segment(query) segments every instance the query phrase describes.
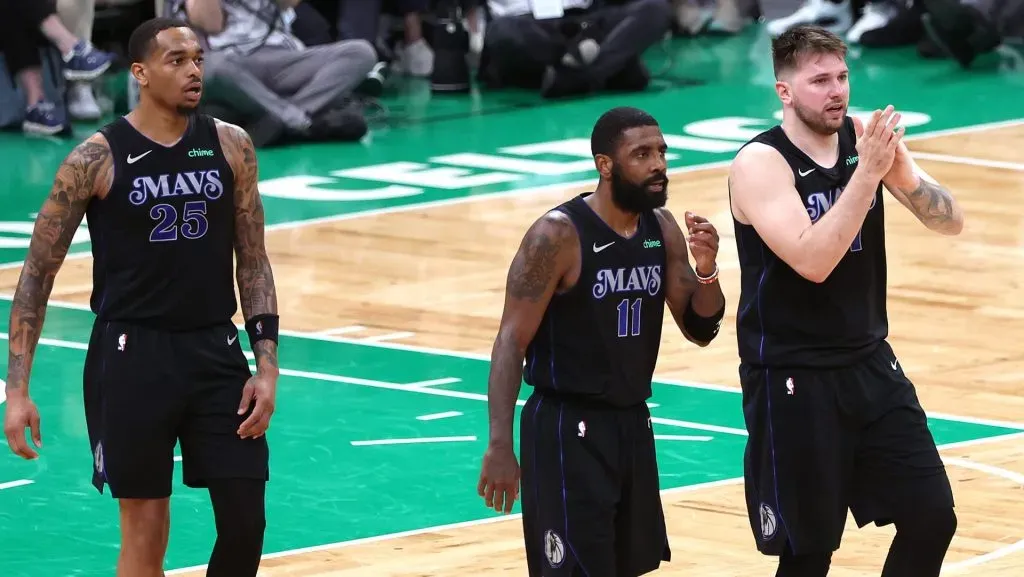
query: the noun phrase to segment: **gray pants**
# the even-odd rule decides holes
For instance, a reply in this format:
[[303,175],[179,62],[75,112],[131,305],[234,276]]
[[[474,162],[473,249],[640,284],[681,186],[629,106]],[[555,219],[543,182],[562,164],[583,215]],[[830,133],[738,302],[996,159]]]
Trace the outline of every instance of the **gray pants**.
[[[368,41],[352,40],[314,46],[299,50],[276,47],[263,47],[248,55],[220,52],[207,53],[206,62],[206,74],[217,86],[246,98],[260,108],[275,115],[289,128],[302,130],[308,127],[312,117],[335,104],[340,105],[365,78],[377,61],[376,53]],[[222,92],[218,101],[230,98]]]

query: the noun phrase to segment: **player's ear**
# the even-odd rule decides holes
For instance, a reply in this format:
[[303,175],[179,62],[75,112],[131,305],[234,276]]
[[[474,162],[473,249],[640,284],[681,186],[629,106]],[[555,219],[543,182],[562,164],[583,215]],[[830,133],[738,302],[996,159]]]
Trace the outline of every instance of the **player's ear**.
[[136,62],[131,64],[130,72],[139,84],[140,86],[144,86],[148,84],[148,79],[145,68],[141,64]]
[[790,84],[783,80],[777,80],[775,84],[775,88],[780,101],[784,104],[790,104],[792,101],[792,94]]
[[612,174],[613,160],[608,155],[598,154],[594,156],[596,168],[603,179],[610,179]]

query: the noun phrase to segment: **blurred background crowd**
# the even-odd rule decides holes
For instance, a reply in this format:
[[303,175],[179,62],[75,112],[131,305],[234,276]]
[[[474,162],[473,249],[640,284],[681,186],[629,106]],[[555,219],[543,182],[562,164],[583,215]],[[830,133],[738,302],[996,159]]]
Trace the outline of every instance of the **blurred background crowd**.
[[[95,122],[108,112],[100,103],[103,77],[127,67],[124,55],[130,30],[153,15],[175,16],[192,24],[207,49],[204,110],[246,127],[259,147],[311,140],[357,141],[367,133],[366,104],[381,96],[398,77],[424,78],[433,92],[498,91],[511,88],[535,91],[543,98],[563,98],[610,90],[643,91],[652,77],[642,57],[649,48],[670,38],[737,35],[753,25],[774,36],[797,24],[814,23],[844,35],[850,45],[866,50],[913,45],[921,58],[947,59],[964,69],[1008,45],[1016,45],[1024,34],[1024,0],[154,0],[0,0],[0,94],[0,127],[37,135],[68,135],[74,122]],[[131,77],[121,76],[128,85],[121,113],[134,103]]]

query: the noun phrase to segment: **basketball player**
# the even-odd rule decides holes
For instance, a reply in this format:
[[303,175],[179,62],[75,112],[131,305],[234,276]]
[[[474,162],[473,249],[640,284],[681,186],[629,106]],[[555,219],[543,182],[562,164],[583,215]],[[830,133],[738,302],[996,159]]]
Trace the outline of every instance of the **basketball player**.
[[843,41],[820,28],[797,27],[775,39],[772,46],[778,94],[783,106],[783,123],[759,135],[741,149],[730,168],[729,187],[741,273],[741,292],[737,325],[744,413],[749,437],[744,461],[748,513],[759,551],[780,558],[777,576],[825,576],[841,539],[849,507],[858,526],[895,524],[896,533],[882,572],[883,577],[936,577],[956,527],[951,487],[912,384],[887,341],[886,270],[883,187],[929,228],[941,234],[957,235],[964,225],[961,210],[949,192],[916,166],[902,140],[901,116],[890,106],[873,114],[866,125],[847,115],[850,88]]
[[[41,447],[40,416],[29,395],[29,374],[55,277],[83,216],[87,216],[94,260],[92,306],[96,319],[84,365],[84,401],[94,466],[93,483],[101,493],[105,483],[120,506],[121,545],[116,574],[120,577],[160,577],[168,538],[174,445],[180,441],[184,484],[209,489],[218,533],[207,572],[210,577],[256,576],[263,545],[265,484],[268,479],[268,446],[265,436],[274,407],[277,375],[277,309],[274,279],[264,247],[264,215],[257,188],[257,162],[249,137],[238,128],[195,113],[202,92],[203,55],[196,35],[181,22],[156,18],[140,25],[129,38],[130,70],[142,89],[139,106],[78,145],[59,167],[51,193],[39,213],[11,310],[5,434],[12,451],[29,460],[38,456],[24,434],[29,427],[35,447]],[[257,369],[251,376],[232,318],[236,310],[232,255],[237,256],[238,289]]]
[[[660,345],[665,302],[679,328],[688,340],[705,347],[716,337],[724,311],[725,300],[717,279],[718,233],[707,219],[686,213],[687,239],[667,208],[666,143],[657,123],[649,114],[633,108],[612,108],[596,122],[590,142],[600,178],[595,192],[582,194],[548,211],[530,227],[509,269],[503,314],[493,350],[489,386],[490,437],[477,490],[489,507],[508,514],[518,496],[520,472],[513,448],[513,415],[522,380],[534,388],[521,414],[522,508],[527,561],[530,576],[632,577],[653,571],[671,558],[660,497],[654,438],[646,401],[651,395],[651,381]],[[687,245],[694,256],[696,273],[689,263]]]

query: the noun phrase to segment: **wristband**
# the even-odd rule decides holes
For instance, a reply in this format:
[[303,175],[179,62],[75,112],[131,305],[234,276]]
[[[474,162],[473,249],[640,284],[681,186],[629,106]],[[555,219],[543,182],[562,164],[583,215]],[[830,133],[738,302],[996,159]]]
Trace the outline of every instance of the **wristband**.
[[703,277],[696,271],[696,267],[694,270],[697,281],[702,284],[710,284],[714,283],[717,279],[719,275],[719,269],[717,263],[713,272],[707,277]]
[[261,340],[267,339],[277,343],[279,330],[279,316],[275,314],[259,314],[246,321],[245,328],[249,338],[250,346]]

